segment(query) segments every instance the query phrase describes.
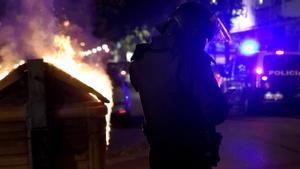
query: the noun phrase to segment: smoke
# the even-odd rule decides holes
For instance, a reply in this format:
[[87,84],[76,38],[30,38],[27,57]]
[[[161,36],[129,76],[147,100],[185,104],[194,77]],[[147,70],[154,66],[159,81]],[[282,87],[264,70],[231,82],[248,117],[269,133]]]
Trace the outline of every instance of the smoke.
[[19,22],[20,23],[19,28],[25,28],[21,36],[20,42],[22,42],[24,47],[25,55],[28,57],[32,57],[41,56],[42,52],[51,48],[52,44],[52,39],[57,32],[56,19],[53,14],[52,0],[22,0],[22,9],[23,13],[22,17]]
[[3,18],[2,23],[0,29],[0,51],[1,63],[2,67],[13,64],[17,62],[21,59],[36,58],[42,55],[44,51],[48,50],[52,51],[52,42],[55,34],[58,32],[57,21],[53,14],[52,0],[8,0],[6,6],[6,14]]
[[[16,65],[20,64],[20,61],[33,58],[43,58],[47,62],[52,64],[91,87],[112,101],[112,87],[109,78],[106,74],[103,65],[96,67],[82,62],[82,58],[78,58],[77,54],[81,49],[75,45],[78,41],[66,35],[65,29],[54,15],[53,0],[6,0],[6,10],[5,15],[0,23],[0,80],[6,76],[13,68]],[[69,31],[76,35],[77,38],[81,38],[87,41],[94,41],[96,40],[76,25],[68,26],[67,27]],[[107,143],[109,142],[110,120],[111,107],[113,106],[113,102],[107,104],[108,110],[106,117],[107,121]]]

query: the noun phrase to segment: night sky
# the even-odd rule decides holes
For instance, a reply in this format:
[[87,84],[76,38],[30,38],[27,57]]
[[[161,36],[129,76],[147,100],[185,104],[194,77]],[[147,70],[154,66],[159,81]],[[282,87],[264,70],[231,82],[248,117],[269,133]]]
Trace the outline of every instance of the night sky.
[[[185,2],[185,0],[111,0],[48,0],[53,2],[54,14],[62,21],[67,19],[91,33],[99,38],[105,38],[113,40],[117,40],[138,26],[149,25],[147,26],[152,27],[156,24],[166,19],[171,12],[175,10],[180,3]],[[0,0],[0,19],[4,17],[7,10],[7,4],[14,4],[16,5],[23,2],[20,0]],[[198,0],[209,4],[210,0]],[[233,0],[229,2],[232,3],[239,0]],[[221,5],[222,1],[219,1]]]
[[182,0],[166,0],[162,1],[158,0],[91,0],[55,0],[54,5],[57,16],[62,19],[67,18],[84,28],[91,28],[92,33],[96,36],[100,38],[106,38],[115,40],[121,37],[129,31],[133,30],[135,27],[140,26],[147,25],[152,27],[159,22],[167,18],[170,13],[178,6]]

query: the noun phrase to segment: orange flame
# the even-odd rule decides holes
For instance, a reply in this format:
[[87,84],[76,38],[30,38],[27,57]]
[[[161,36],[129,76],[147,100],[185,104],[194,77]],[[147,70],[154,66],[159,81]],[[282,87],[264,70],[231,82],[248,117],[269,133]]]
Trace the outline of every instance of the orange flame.
[[[72,45],[71,37],[63,35],[55,35],[53,39],[53,45],[54,51],[53,49],[48,51],[43,51],[39,54],[44,60],[44,61],[54,65],[70,75],[91,87],[100,93],[112,102],[105,105],[108,107],[108,113],[106,116],[107,126],[106,126],[107,146],[109,143],[110,138],[109,134],[111,129],[110,128],[110,116],[113,104],[112,101],[112,87],[111,82],[108,76],[103,68],[105,66],[99,67],[94,67],[88,64],[81,61],[80,57],[78,57],[81,50],[78,48],[74,48]],[[19,60],[19,62],[17,63],[5,65],[5,67],[0,65],[0,80],[7,76],[9,72],[16,68],[20,65],[26,62],[23,60]]]
[[[43,54],[44,61],[52,64],[84,83],[88,85],[97,91],[102,94],[112,102],[112,87],[111,82],[109,78],[102,67],[93,67],[87,64],[80,61],[80,59],[76,59],[77,54],[81,53],[79,49],[75,50],[72,46],[71,39],[69,36],[61,35],[56,35],[54,38],[54,44],[53,44],[56,49],[54,53],[47,53]],[[106,125],[107,144],[109,144],[110,122],[110,116],[113,103],[106,104],[108,108],[109,112],[106,116],[107,126]]]
[[19,63],[12,65],[8,65],[4,67],[5,66],[0,65],[0,80],[1,80],[8,75],[11,70],[12,72],[12,70],[17,68],[19,66],[25,63],[25,62],[24,60],[20,60]]

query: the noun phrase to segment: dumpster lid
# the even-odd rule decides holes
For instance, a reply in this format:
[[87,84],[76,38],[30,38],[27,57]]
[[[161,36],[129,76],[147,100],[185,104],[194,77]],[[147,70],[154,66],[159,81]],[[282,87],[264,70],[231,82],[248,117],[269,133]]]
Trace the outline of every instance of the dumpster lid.
[[[109,103],[109,100],[106,98],[101,94],[94,89],[85,84],[79,80],[75,78],[58,68],[51,64],[43,62],[44,66],[44,70],[46,75],[54,78],[65,83],[65,84],[77,89],[80,91],[83,91],[87,93],[91,93],[97,97],[101,102],[105,103]],[[0,81],[0,97],[6,94],[6,89],[13,85],[22,79],[22,78],[27,77],[28,70],[27,65],[27,63],[23,63],[25,64],[21,65],[12,71],[4,78]],[[43,61],[40,59],[37,59],[33,60],[28,60],[27,62],[35,61],[40,60],[38,61]]]

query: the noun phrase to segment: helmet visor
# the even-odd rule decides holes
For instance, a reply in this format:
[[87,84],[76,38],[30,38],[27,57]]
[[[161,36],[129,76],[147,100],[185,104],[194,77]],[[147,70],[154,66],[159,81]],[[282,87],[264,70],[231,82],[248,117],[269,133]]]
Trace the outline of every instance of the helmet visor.
[[213,42],[231,42],[231,37],[229,32],[226,28],[224,24],[219,17],[216,16],[218,15],[213,15],[210,20],[216,25],[216,31],[212,39],[210,40]]

